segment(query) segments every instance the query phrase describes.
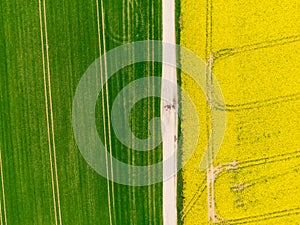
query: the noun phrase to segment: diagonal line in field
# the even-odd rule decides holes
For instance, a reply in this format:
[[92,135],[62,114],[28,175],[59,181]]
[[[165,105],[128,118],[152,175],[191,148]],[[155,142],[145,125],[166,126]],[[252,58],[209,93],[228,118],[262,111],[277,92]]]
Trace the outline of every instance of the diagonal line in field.
[[[108,82],[105,83],[106,99],[107,116],[108,124],[108,135],[110,159],[110,169],[111,177],[112,181],[114,180],[114,175],[112,159],[113,158],[112,151],[112,143],[111,141],[112,137],[111,132],[111,128],[110,121],[111,121],[110,117],[109,98],[108,86]],[[105,79],[106,80],[108,80],[107,68],[106,51],[106,44],[105,25],[105,18],[104,11],[103,0],[100,1],[101,5],[101,9],[102,27],[102,37],[103,41],[104,59]],[[112,203],[114,220],[116,221],[115,201],[114,194],[114,182],[112,182],[111,183]]]
[[[58,224],[58,219],[60,225],[62,225],[61,207],[60,200],[59,187],[57,166],[56,157],[55,133],[54,126],[54,121],[52,101],[51,84],[51,77],[50,66],[49,53],[48,48],[49,48],[47,27],[46,2],[43,0],[42,5],[40,0],[39,3],[40,28],[41,33],[42,55],[43,66],[44,80],[44,85],[46,112],[47,127],[48,137],[48,142],[50,161],[51,174],[52,184],[52,190],[54,205],[55,217],[55,221],[56,225]],[[46,52],[44,48],[45,43],[46,45]],[[51,137],[52,139],[52,150],[51,147]],[[44,28],[45,36],[43,33],[43,27]],[[46,60],[44,59],[46,54]],[[56,214],[58,209],[58,215]],[[57,209],[56,206],[56,201],[57,203]],[[43,41],[45,37],[45,42]],[[50,120],[48,119],[50,115]],[[53,150],[53,155],[51,154]],[[54,164],[54,169],[52,168]],[[54,192],[56,188],[56,193]],[[50,114],[49,112],[50,109]],[[53,161],[52,159],[53,156]],[[57,201],[56,199],[57,196]]]
[[[235,47],[222,49],[215,52],[213,54],[214,61],[221,60],[237,55],[262,49],[267,49],[279,46],[282,46],[290,44],[300,42],[300,34],[297,35],[289,36],[277,39],[268,40],[268,41],[261,42]],[[274,98],[258,101],[251,102],[240,104],[228,104],[224,105],[220,103],[216,98],[214,104],[217,109],[230,112],[236,111],[250,110],[267,106],[271,106],[278,103],[296,100],[300,99],[299,98],[299,92],[293,94],[284,96],[279,96]]]
[[187,204],[186,207],[184,207],[181,211],[182,214],[181,219],[182,220],[188,215],[195,205],[199,199],[200,198],[207,187],[205,184],[206,183],[205,181],[207,180],[203,180],[199,186],[197,190],[191,199]]
[[56,203],[54,178],[52,157],[51,144],[51,137],[50,133],[49,116],[48,101],[47,86],[46,69],[45,58],[44,45],[44,41],[42,15],[42,10],[41,1],[39,1],[39,7],[40,27],[41,42],[42,48],[42,63],[43,67],[44,83],[44,95],[45,99],[46,115],[47,130],[48,138],[48,147],[49,151],[51,179],[52,187],[52,194],[54,206],[54,208],[55,224],[58,225],[57,218],[57,214]]
[[53,148],[54,164],[56,185],[57,197],[58,207],[58,211],[60,223],[60,225],[62,225],[62,219],[61,212],[59,187],[58,178],[57,166],[56,157],[56,152],[55,137],[54,122],[53,109],[52,102],[51,83],[50,63],[49,56],[49,50],[48,52],[49,46],[48,40],[47,25],[47,21],[46,16],[47,18],[46,11],[46,5],[45,0],[43,1],[44,13],[44,22],[45,30],[46,50],[47,68],[48,82],[49,90],[48,88],[49,94],[50,112],[51,124],[52,136]]
[[49,92],[50,114],[51,122],[52,135],[53,149],[54,162],[55,176],[56,183],[57,199],[58,206],[59,224],[62,225],[62,221],[60,205],[60,199],[59,193],[58,176],[57,170],[56,155],[55,136],[54,128],[54,124],[53,109],[52,102],[51,83],[51,76],[50,69],[49,50],[48,52],[49,46],[48,39],[47,22],[46,3],[46,1],[43,1],[44,13],[44,19],[46,47],[47,68],[47,69]]
[[[298,207],[299,208],[288,209],[280,211],[272,212],[263,214],[255,215],[247,217],[234,219],[230,220],[222,219],[220,217],[221,222],[217,224],[225,224],[236,225],[247,224],[251,224],[255,222],[265,221],[273,219],[281,218],[289,216],[298,215],[300,215],[300,208]],[[207,222],[203,223],[200,224],[202,225],[207,225]]]
[[262,165],[267,163],[271,163],[280,162],[296,158],[300,158],[300,151],[296,151],[289,153],[276,155],[268,157],[255,159],[239,162],[238,161],[238,165],[236,169],[242,169],[250,167]]
[[298,42],[300,41],[300,36],[299,34],[297,35],[289,36],[277,39],[256,43],[245,45],[239,47],[222,49],[217,51],[213,53],[214,57],[215,60],[223,58],[227,58],[234,55],[253,51],[261,49],[269,48],[273,47],[280,46],[293,43]]
[[[0,165],[1,181],[1,185],[2,197],[2,201],[0,201],[0,209],[1,221],[1,225],[4,224],[7,225],[7,216],[6,209],[5,192],[4,183],[3,172],[2,155],[1,148],[0,151]],[[2,208],[2,203],[3,205],[4,219],[4,223],[3,223]]]
[[296,215],[300,214],[300,209],[299,207],[297,208],[289,209],[280,211],[272,212],[258,215],[241,218],[240,218],[229,220],[226,221],[233,225],[234,224],[246,224],[256,222],[263,221],[276,218],[279,218],[292,215]]
[[288,103],[292,101],[298,101],[300,98],[300,94],[299,92],[294,94],[276,97],[260,101],[256,101],[247,103],[233,105],[231,104],[225,104],[227,105],[221,104],[217,101],[214,102],[214,107],[219,110],[221,111],[236,112],[247,110],[251,110],[269,106],[271,106],[275,105],[279,103]]
[[[96,0],[97,20],[98,41],[99,54],[101,55],[102,54],[101,41],[101,35],[100,22],[100,18],[99,5],[98,0]],[[107,145],[107,137],[106,130],[105,111],[104,107],[105,105],[104,95],[103,91],[101,91],[102,109],[103,125],[104,139],[104,143],[106,147]],[[114,224],[113,223],[112,218],[111,208],[110,189],[110,184],[108,178],[107,180],[107,184],[108,202],[108,206],[110,225]],[[107,179],[109,176],[108,159],[108,155],[106,150],[105,152],[106,164],[106,173]],[[101,84],[103,84],[102,67],[103,67],[102,62],[102,61],[101,57],[99,61],[100,65],[100,76]],[[101,23],[103,24],[105,22],[104,21]],[[102,14],[102,9],[101,11],[101,16]],[[103,16],[102,19],[102,20],[104,20]],[[102,2],[101,5],[102,7]]]

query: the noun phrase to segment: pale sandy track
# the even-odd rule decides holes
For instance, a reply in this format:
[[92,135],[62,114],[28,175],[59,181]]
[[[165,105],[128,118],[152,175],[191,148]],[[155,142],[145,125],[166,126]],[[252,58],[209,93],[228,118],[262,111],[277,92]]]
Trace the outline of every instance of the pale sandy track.
[[[174,175],[163,182],[163,225],[177,225],[177,219],[177,172],[177,130],[178,126],[177,115],[177,104],[178,100],[177,93],[177,89],[166,84],[164,80],[168,80],[175,84],[177,83],[177,79],[176,68],[162,64],[162,78],[163,76],[162,87],[162,96],[171,96],[172,102],[167,101],[162,98],[161,101],[161,111],[163,143],[163,160],[165,161],[170,155],[175,154],[175,158],[174,163],[166,165],[164,162],[163,168],[163,174],[165,178],[168,167],[173,167]],[[176,45],[175,15],[175,0],[163,0],[162,4],[163,26],[163,42],[167,42]],[[167,59],[171,56],[174,60],[173,64],[176,64],[176,49],[174,45],[172,55],[168,55],[163,47],[163,59]],[[174,107],[167,107],[172,106]]]

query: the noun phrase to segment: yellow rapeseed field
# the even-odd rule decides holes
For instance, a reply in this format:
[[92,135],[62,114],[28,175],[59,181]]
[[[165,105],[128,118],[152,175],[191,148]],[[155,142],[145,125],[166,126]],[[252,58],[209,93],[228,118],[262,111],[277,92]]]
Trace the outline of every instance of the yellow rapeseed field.
[[[199,171],[199,165],[206,147],[211,126],[210,112],[205,96],[194,81],[182,73],[182,87],[188,91],[197,108],[200,125],[200,132],[198,146],[193,156],[183,168],[183,194],[184,200],[181,215],[184,225],[215,224],[274,224],[278,225],[295,224],[300,224],[300,196],[299,192],[300,180],[299,170],[300,166],[300,67],[299,63],[300,43],[300,2],[296,0],[281,1],[275,0],[264,1],[254,0],[209,0],[205,1],[193,0],[181,0],[181,45],[192,50],[203,59],[212,70],[220,85],[225,99],[225,105],[217,104],[220,110],[226,110],[227,126],[222,146],[213,163],[213,175],[212,186],[208,189],[207,171]],[[190,142],[197,133],[183,131],[192,129],[193,125],[189,120],[189,109],[183,101],[182,129],[184,134],[183,150],[189,148]]]

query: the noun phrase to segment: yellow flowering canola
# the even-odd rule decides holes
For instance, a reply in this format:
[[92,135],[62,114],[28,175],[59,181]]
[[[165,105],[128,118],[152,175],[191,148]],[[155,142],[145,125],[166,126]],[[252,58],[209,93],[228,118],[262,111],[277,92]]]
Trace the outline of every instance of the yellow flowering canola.
[[[214,168],[213,191],[207,188],[207,173],[198,169],[206,146],[209,132],[211,120],[205,96],[194,81],[185,74],[181,74],[182,78],[182,86],[189,94],[197,108],[200,125],[200,133],[197,148],[193,156],[183,168],[183,209],[180,213],[184,225],[215,224],[270,224],[283,225],[300,223],[300,142],[300,67],[299,63],[300,43],[300,25],[299,0],[271,0],[267,1],[255,0],[206,0],[181,0],[181,45],[192,50],[207,63],[211,57],[212,65],[212,71],[219,83],[225,99],[226,119],[227,126],[222,146],[214,161]],[[190,110],[184,100],[182,107],[183,152],[192,145],[191,141],[197,134],[193,130],[194,125],[190,118]],[[209,205],[208,199],[214,199]]]

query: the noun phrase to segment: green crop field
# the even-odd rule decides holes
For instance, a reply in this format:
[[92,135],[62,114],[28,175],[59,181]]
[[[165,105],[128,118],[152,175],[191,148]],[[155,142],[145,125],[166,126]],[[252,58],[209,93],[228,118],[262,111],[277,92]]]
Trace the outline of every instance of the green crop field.
[[[127,186],[109,182],[94,171],[83,158],[75,142],[72,127],[72,106],[76,88],[82,76],[92,62],[102,54],[122,44],[140,40],[161,40],[162,27],[161,14],[161,0],[94,0],[90,1],[76,0],[42,0],[36,1],[22,0],[0,0],[0,112],[1,194],[1,225],[40,225],[61,224],[79,225],[114,224],[121,225],[162,224],[162,183],[141,187]],[[102,140],[106,143],[110,150],[109,154],[126,163],[136,165],[147,165],[162,160],[161,147],[146,153],[136,152],[118,142],[114,133],[109,127],[108,114],[114,99],[120,90],[133,80],[147,76],[161,76],[161,65],[150,62],[131,65],[121,70],[110,79],[106,88],[99,95],[96,110],[96,116],[98,132]],[[160,101],[154,98],[148,98],[135,105],[129,119],[133,133],[140,138],[148,138],[148,121],[159,114]]]

